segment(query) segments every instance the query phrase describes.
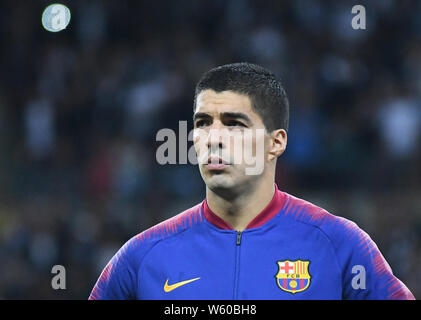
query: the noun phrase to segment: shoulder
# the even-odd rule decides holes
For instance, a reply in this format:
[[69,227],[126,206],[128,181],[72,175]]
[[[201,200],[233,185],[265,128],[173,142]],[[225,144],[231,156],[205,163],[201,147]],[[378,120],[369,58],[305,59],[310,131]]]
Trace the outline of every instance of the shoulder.
[[284,207],[284,212],[285,216],[289,216],[297,222],[306,224],[319,230],[325,234],[329,239],[334,247],[344,246],[357,247],[363,250],[374,250],[374,243],[366,232],[365,232],[354,222],[346,218],[330,213],[325,209],[308,201],[291,195],[286,192],[286,199]]
[[202,203],[200,203],[166,220],[161,222],[134,236],[124,244],[117,254],[120,253],[126,255],[131,255],[135,254],[138,257],[143,255],[152,247],[159,242],[176,236],[202,222],[203,218],[201,212]]
[[155,241],[164,239],[178,234],[188,229],[193,227],[197,224],[202,222],[201,208],[202,202],[196,205],[154,226],[153,226],[134,237],[133,240],[134,242]]
[[[285,215],[289,216],[298,222],[305,223],[315,228],[317,228],[326,235],[334,249],[335,255],[342,272],[343,280],[343,297],[347,299],[414,299],[414,297],[407,287],[394,275],[390,266],[384,258],[376,244],[365,231],[364,231],[354,222],[339,216],[335,216],[324,209],[309,202],[287,194],[287,198],[285,208]],[[364,277],[364,288],[354,286],[354,277]],[[365,272],[360,275],[354,275],[362,269],[353,269],[356,267],[362,268]]]
[[201,203],[169,219],[158,224],[140,233],[133,237],[124,244],[111,259],[103,270],[95,286],[90,295],[89,299],[118,299],[135,298],[136,294],[137,278],[137,270],[146,254],[158,243],[161,241],[177,235],[199,223],[202,221],[200,209]]

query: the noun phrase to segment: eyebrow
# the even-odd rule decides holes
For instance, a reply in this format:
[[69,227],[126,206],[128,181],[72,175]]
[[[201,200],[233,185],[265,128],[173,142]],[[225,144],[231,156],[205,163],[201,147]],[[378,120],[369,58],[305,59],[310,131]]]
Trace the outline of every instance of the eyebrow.
[[[252,122],[250,118],[244,113],[238,112],[223,112],[222,114],[221,112],[221,117],[239,119],[241,119],[245,121],[250,125]],[[201,112],[200,112],[193,114],[193,119],[194,123],[197,119],[201,118],[203,118],[207,119],[212,118],[209,114]]]
[[201,112],[197,112],[199,113],[195,113],[193,116],[193,121],[195,121],[200,118],[211,118],[211,116],[209,114]]

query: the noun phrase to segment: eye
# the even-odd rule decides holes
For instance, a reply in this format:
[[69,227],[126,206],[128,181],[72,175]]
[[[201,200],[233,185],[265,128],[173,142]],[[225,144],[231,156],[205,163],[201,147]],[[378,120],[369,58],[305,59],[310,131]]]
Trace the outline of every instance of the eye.
[[198,120],[195,125],[197,128],[200,127],[201,127],[207,124],[207,121],[205,120]]
[[246,127],[246,125],[239,121],[233,120],[231,120],[227,122],[228,127],[229,126],[240,127]]

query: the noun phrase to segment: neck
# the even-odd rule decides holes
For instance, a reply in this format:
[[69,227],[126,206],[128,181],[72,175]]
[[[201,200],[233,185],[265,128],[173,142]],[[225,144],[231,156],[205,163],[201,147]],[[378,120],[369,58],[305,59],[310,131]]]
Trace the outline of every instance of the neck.
[[245,230],[247,226],[270,202],[273,198],[275,191],[274,178],[270,179],[263,179],[257,182],[257,185],[241,190],[242,191],[227,199],[220,196],[208,188],[206,188],[206,197],[208,206],[215,214],[226,222],[235,230],[241,231]]

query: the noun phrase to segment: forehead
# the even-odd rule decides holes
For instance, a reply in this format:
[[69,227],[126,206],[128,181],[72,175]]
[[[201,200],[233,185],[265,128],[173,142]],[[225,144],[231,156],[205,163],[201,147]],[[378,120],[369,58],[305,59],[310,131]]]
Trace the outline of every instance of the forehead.
[[195,113],[200,112],[208,113],[214,115],[224,112],[240,112],[245,113],[251,118],[260,118],[257,113],[253,110],[250,98],[246,95],[237,93],[232,91],[228,91],[216,92],[212,90],[208,89],[202,91],[197,97],[196,102],[196,106]]

